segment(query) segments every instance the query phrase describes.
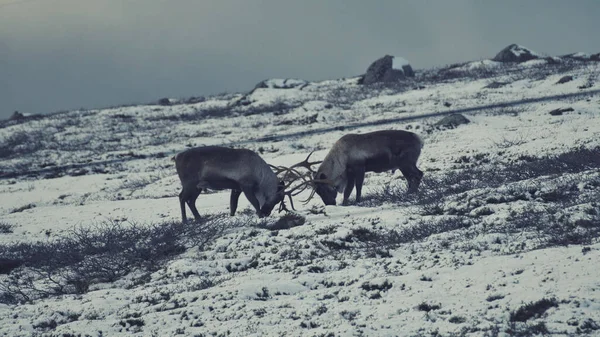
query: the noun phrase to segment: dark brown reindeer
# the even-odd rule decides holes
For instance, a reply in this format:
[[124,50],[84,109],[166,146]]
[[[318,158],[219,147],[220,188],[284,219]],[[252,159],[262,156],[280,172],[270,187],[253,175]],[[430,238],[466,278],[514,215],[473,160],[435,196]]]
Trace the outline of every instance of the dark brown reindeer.
[[195,202],[202,190],[211,189],[216,190],[231,189],[230,202],[230,215],[234,215],[237,209],[239,196],[243,192],[256,211],[259,217],[268,216],[278,202],[283,204],[285,187],[271,168],[257,153],[246,149],[235,149],[217,146],[205,146],[192,148],[177,154],[172,158],[175,162],[178,175],[182,185],[182,190],[179,197],[182,219],[183,223],[187,221],[185,206],[186,202],[197,221],[200,217]]
[[419,136],[411,132],[399,130],[384,130],[361,134],[347,134],[340,138],[333,146],[317,170],[314,178],[319,181],[329,181],[330,183],[317,182],[315,186],[316,192],[326,205],[335,205],[337,193],[344,193],[343,205],[347,205],[349,196],[356,184],[356,202],[360,202],[365,172],[381,172],[399,169],[407,180],[409,194],[417,191],[424,173],[418,169],[416,165],[424,143]]

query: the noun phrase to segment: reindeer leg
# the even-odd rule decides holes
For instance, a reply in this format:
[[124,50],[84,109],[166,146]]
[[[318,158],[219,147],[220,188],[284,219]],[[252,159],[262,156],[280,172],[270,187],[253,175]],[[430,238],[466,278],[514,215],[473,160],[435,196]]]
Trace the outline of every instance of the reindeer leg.
[[358,165],[353,167],[354,174],[355,178],[356,190],[356,199],[355,199],[357,203],[361,201],[361,197],[362,187],[364,181],[365,171],[365,166],[363,165]]
[[186,212],[185,208],[185,204],[186,202],[184,192],[186,190],[182,190],[180,194],[179,195],[180,206],[181,210],[182,222],[185,223],[187,222]]
[[187,222],[185,206],[186,202],[196,220],[200,219],[200,216],[195,206],[195,202],[197,198],[201,191],[201,190],[197,188],[192,184],[190,184],[184,187],[179,195],[180,205],[182,217],[182,222]]
[[242,185],[241,187],[242,191],[250,203],[252,204],[256,211],[258,216],[261,218],[265,216],[261,213],[260,209],[260,205],[258,200],[255,195],[254,190],[253,188],[246,185]]
[[240,196],[242,192],[241,190],[233,189],[231,190],[230,201],[230,214],[232,217],[235,213],[237,209],[239,197]]
[[417,192],[423,176],[423,172],[417,168],[416,164],[420,154],[420,149],[404,153],[401,157],[403,163],[399,163],[399,168],[404,176],[407,180],[408,188],[408,193],[415,193]]
[[196,221],[200,220],[200,215],[195,205],[195,203],[198,197],[202,190],[200,189],[194,189],[187,203]]
[[355,182],[355,176],[353,170],[349,169],[346,171],[347,175],[347,179],[346,186],[344,190],[343,200],[342,205],[344,206],[348,205],[348,199],[354,188]]

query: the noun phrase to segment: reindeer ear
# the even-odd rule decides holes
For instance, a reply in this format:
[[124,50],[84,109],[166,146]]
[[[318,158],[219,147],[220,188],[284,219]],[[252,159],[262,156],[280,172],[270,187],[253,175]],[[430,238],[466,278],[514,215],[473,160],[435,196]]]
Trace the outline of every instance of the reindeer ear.
[[323,179],[323,180],[327,179],[327,177],[324,173],[320,173],[318,177],[318,179]]
[[285,188],[285,182],[283,180],[279,180],[278,185],[278,191],[283,191]]

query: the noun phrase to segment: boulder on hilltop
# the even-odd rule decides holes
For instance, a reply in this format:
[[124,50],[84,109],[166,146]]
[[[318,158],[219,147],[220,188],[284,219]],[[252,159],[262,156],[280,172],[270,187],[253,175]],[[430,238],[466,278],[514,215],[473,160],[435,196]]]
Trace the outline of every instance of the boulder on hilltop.
[[541,55],[525,47],[516,44],[512,44],[504,48],[491,60],[499,62],[515,62],[519,63],[528,61],[533,59],[537,59],[542,57]]
[[385,55],[385,56],[373,62],[368,68],[362,79],[361,83],[366,85],[376,83],[382,82],[386,83],[395,82],[406,78],[415,76],[413,69],[407,60],[403,58],[389,55]]
[[20,120],[25,119],[25,115],[21,113],[18,111],[14,111],[14,112],[9,118],[9,120]]

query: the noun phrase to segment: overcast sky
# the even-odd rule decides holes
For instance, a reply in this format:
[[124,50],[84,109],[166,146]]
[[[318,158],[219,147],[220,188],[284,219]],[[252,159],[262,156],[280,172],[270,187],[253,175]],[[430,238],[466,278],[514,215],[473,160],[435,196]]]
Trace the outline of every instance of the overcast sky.
[[417,69],[491,57],[508,44],[517,43],[542,53],[557,55],[580,51],[592,53],[600,52],[600,0],[504,0],[500,1],[462,0],[370,0],[69,0],[0,0],[0,118],[6,118],[16,110],[29,113],[41,113],[80,108],[95,108],[121,104],[153,102],[162,97],[184,97],[249,90],[261,80],[272,77],[317,80],[354,76],[363,73],[371,62],[386,54],[405,57]]

